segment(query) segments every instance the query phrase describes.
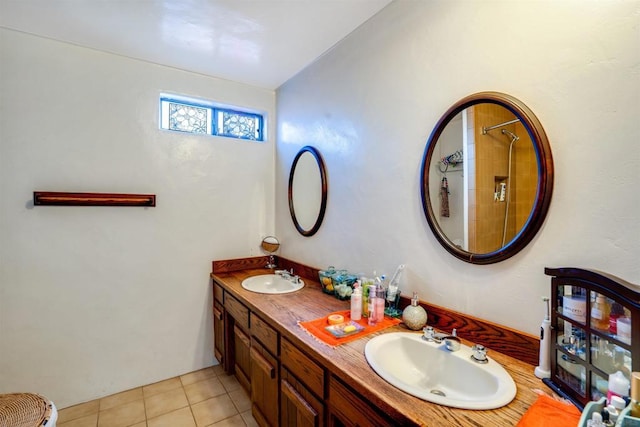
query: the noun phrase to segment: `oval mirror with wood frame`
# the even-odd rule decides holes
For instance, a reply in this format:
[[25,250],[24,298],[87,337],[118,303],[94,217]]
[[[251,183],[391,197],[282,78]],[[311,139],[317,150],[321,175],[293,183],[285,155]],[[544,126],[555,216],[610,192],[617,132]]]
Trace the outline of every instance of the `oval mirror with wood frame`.
[[463,98],[446,111],[437,123],[428,140],[422,162],[421,175],[421,199],[427,221],[436,238],[447,251],[459,259],[475,264],[490,264],[508,259],[523,249],[534,237],[544,222],[550,203],[553,190],[553,161],[548,139],[540,122],[527,106],[512,96],[496,92],[481,92]]
[[314,235],[321,226],[325,213],[327,201],[327,181],[325,164],[318,150],[310,146],[304,146],[297,154],[292,164],[289,177],[288,192],[289,207],[292,220],[298,232],[307,237]]

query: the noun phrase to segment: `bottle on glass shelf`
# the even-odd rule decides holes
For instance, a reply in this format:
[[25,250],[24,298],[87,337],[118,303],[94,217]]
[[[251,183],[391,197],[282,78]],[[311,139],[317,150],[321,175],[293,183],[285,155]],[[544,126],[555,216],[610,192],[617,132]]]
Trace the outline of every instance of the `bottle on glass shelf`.
[[611,308],[604,295],[596,294],[596,299],[592,306],[591,311],[591,326],[596,329],[600,331],[609,332],[609,316]]
[[620,303],[614,302],[611,305],[611,309],[609,317],[609,333],[613,335],[617,335],[617,319],[624,316],[624,311],[623,307]]

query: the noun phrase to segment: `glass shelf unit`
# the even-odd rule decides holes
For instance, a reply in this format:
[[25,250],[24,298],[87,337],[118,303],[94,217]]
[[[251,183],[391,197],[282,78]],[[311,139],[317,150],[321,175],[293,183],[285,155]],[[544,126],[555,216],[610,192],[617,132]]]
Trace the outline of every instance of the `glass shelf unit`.
[[588,402],[607,395],[609,375],[620,370],[629,380],[632,371],[640,371],[640,287],[605,273],[577,268],[545,268],[545,274],[552,276],[551,285],[552,314],[551,378],[543,380],[552,389],[571,400],[582,409]]

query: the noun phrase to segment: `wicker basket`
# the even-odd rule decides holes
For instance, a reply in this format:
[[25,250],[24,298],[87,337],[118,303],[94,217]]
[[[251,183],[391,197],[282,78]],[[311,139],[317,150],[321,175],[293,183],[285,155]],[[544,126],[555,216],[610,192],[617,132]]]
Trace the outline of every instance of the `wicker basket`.
[[[52,415],[53,409],[53,403],[38,394],[24,393],[13,393],[11,394],[0,394],[0,427],[38,427],[47,425]],[[52,427],[50,422],[47,427]]]

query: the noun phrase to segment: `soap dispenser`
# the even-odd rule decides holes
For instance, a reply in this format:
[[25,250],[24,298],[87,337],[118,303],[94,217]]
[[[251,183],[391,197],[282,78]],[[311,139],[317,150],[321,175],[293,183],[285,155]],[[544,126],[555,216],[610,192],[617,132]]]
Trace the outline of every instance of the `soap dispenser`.
[[408,328],[412,330],[420,330],[426,325],[427,321],[427,314],[424,308],[417,303],[419,302],[417,292],[413,292],[413,297],[411,301],[411,305],[407,306],[404,310],[402,316],[403,321]]

